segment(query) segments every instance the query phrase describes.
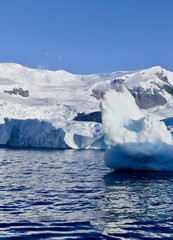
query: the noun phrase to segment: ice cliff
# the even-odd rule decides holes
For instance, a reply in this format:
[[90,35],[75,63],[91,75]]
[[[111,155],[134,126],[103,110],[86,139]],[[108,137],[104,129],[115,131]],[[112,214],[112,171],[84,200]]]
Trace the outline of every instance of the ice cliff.
[[44,121],[40,121],[37,119],[32,119],[22,120],[10,119],[6,118],[5,123],[0,125],[1,136],[0,139],[0,145],[3,145],[15,147],[31,147],[50,148],[73,149],[104,149],[105,145],[103,139],[102,127],[101,124],[88,122],[84,124],[80,122],[59,123]]

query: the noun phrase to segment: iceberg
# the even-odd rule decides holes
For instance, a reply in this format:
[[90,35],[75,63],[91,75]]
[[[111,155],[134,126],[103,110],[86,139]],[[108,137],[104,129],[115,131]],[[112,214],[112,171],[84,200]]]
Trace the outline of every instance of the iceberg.
[[173,171],[173,140],[171,135],[163,121],[161,121],[154,115],[142,113],[131,94],[123,84],[118,84],[115,90],[110,90],[105,93],[101,102],[103,130],[105,137],[106,149],[104,158],[106,166],[115,170],[144,170],[167,171]]

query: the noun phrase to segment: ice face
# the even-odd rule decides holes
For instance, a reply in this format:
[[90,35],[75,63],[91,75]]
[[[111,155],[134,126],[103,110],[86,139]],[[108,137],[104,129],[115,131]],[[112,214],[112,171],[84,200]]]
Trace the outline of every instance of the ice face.
[[88,122],[63,122],[45,121],[40,121],[37,119],[30,119],[24,120],[10,119],[6,118],[4,123],[0,125],[0,145],[10,146],[17,147],[34,147],[67,149],[105,149],[102,131],[102,126],[100,123]]
[[107,149],[105,153],[105,165],[116,170],[126,169],[133,170],[162,170],[173,171],[173,142],[171,133],[167,129],[164,123],[159,121],[157,118],[152,115],[144,116],[136,104],[132,96],[123,85],[122,88],[117,90],[111,90],[106,92],[101,103],[103,130],[105,134],[105,142],[107,146]]

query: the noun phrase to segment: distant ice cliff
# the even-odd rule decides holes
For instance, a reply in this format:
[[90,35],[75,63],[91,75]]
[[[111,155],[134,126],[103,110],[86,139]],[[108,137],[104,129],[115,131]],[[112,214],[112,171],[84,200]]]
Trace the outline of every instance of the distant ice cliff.
[[105,147],[102,130],[102,125],[98,123],[94,123],[88,122],[84,123],[78,122],[70,122],[55,124],[54,122],[40,121],[37,119],[32,119],[22,120],[10,119],[6,118],[5,123],[0,125],[0,129],[1,133],[0,138],[0,145],[3,145],[17,147],[33,147],[48,148],[71,149],[105,149]]

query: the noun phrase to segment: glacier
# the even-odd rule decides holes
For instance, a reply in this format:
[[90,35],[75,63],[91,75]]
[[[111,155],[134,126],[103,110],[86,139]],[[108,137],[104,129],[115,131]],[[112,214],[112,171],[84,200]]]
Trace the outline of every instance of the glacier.
[[87,123],[75,122],[68,122],[64,123],[60,122],[58,123],[52,120],[51,122],[45,121],[41,121],[37,119],[28,119],[24,120],[4,118],[4,123],[0,125],[0,133],[1,131],[0,140],[0,145],[4,145],[14,147],[27,147],[46,148],[69,149],[105,149],[105,147],[102,130],[102,125],[98,123],[86,122]]
[[[102,114],[100,108],[100,101],[102,103],[102,112],[109,111],[114,111],[112,104],[116,106],[117,110],[111,114],[116,116],[117,126],[121,124],[126,127],[126,131],[130,129],[137,131],[136,136],[133,132],[127,134],[118,128],[116,129],[119,136],[119,146],[122,147],[120,139],[123,139],[122,134],[131,142],[129,135],[131,134],[131,138],[141,138],[138,133],[142,127],[151,124],[151,118],[145,116],[150,113],[157,120],[153,120],[154,124],[158,121],[158,127],[167,125],[169,132],[173,133],[172,121],[173,113],[173,72],[168,71],[158,66],[147,69],[128,71],[120,71],[109,73],[87,74],[75,74],[67,72],[63,70],[53,71],[41,69],[33,69],[14,63],[0,63],[0,146],[30,147],[42,147],[64,149],[64,148],[75,149],[104,149],[109,145],[114,146],[116,143],[114,137],[109,138],[109,143],[107,136],[108,131],[110,135],[114,133],[111,128],[102,127]],[[110,90],[117,92],[119,85],[125,86],[124,94],[116,96],[113,100],[104,100]],[[114,125],[116,124],[110,118],[107,119]],[[103,105],[108,103],[107,110]],[[164,144],[171,145],[169,141]],[[124,101],[124,105],[119,103]],[[163,120],[161,124],[159,120]]]
[[123,84],[118,84],[116,89],[107,91],[104,95],[101,105],[102,113],[103,131],[105,135],[105,142],[107,146],[104,158],[106,166],[115,170],[144,170],[167,171],[173,171],[173,141],[171,133],[168,130],[164,122],[160,121],[157,117],[147,113],[147,114],[142,113],[131,94]]

